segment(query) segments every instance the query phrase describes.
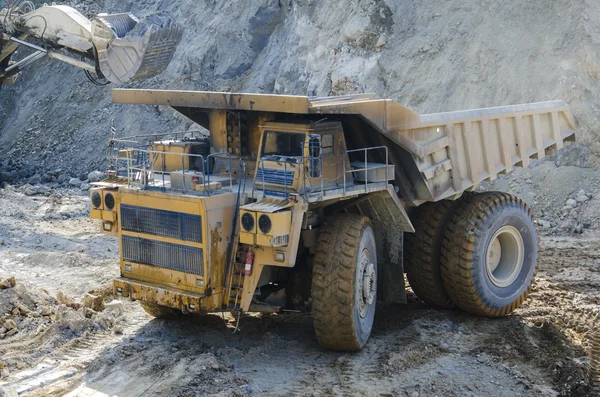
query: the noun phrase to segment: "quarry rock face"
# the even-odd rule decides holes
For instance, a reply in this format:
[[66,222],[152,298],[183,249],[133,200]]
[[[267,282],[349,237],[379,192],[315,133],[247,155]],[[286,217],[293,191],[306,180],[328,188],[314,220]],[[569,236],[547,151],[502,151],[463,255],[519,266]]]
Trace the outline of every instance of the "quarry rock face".
[[[569,146],[556,155],[555,162],[561,165],[596,166],[599,140],[594,128],[598,111],[595,99],[600,95],[600,54],[596,49],[600,41],[600,31],[596,28],[600,10],[585,2],[577,3],[561,0],[548,5],[548,1],[536,0],[517,4],[485,3],[474,0],[435,3],[345,0],[332,2],[263,0],[241,3],[234,0],[197,2],[187,0],[167,3],[156,0],[134,1],[79,1],[65,2],[89,13],[130,11],[141,17],[166,8],[185,26],[184,36],[170,65],[164,73],[152,79],[127,85],[136,88],[236,91],[320,96],[372,92],[380,97],[393,99],[422,113],[427,113],[558,99],[564,99],[570,104],[581,127],[578,139],[585,144]],[[38,169],[59,169],[73,176],[105,169],[107,142],[110,122],[113,118],[119,135],[132,135],[198,128],[166,107],[112,105],[110,87],[98,87],[88,83],[83,73],[70,66],[44,59],[27,69],[14,85],[3,87],[0,103],[0,171],[8,178],[35,178]]]

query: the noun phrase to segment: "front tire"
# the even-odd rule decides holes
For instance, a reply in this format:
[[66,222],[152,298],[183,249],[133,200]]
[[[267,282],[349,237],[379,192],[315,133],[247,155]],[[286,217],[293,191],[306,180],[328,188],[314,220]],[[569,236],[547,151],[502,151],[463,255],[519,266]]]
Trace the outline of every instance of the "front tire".
[[377,277],[377,254],[374,233],[368,218],[360,215],[346,214],[328,218],[321,230],[313,264],[312,295],[313,302],[312,309],[314,326],[318,343],[325,348],[338,351],[360,351],[365,345],[371,333],[375,314]]
[[537,271],[539,244],[539,239],[534,217],[529,207],[520,199],[509,194],[495,192],[475,195],[467,199],[455,214],[445,234],[442,249],[442,278],[448,295],[459,308],[470,313],[487,317],[501,317],[513,312],[527,297]]

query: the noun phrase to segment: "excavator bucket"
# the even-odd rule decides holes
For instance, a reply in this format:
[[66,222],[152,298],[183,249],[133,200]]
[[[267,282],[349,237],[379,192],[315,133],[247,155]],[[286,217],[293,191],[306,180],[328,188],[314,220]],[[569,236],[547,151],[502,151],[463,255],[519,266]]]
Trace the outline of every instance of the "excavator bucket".
[[150,78],[163,72],[171,61],[177,46],[181,39],[183,30],[181,25],[176,23],[170,13],[161,12],[141,20],[130,14],[100,14],[92,20],[92,41],[97,53],[99,72],[110,82],[119,84],[131,81]]

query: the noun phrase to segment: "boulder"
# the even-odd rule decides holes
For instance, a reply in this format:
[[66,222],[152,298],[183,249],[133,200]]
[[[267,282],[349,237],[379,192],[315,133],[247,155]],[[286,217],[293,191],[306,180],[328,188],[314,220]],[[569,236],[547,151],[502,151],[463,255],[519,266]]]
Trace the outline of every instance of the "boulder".
[[12,276],[5,279],[0,282],[0,289],[6,289],[15,287],[16,283],[16,280],[14,276]]
[[89,308],[97,312],[103,311],[104,309],[104,302],[102,296],[93,295],[89,293],[85,293],[83,301],[83,306],[87,308]]
[[105,310],[114,310],[120,312],[122,311],[124,306],[122,302],[118,300],[114,300],[110,302],[104,304]]
[[58,302],[74,309],[77,309],[81,306],[75,302],[74,299],[60,291],[58,291],[56,295],[56,299]]
[[9,319],[4,322],[3,327],[7,329],[9,332],[14,329],[17,329],[18,331],[18,327],[14,320],[10,319]]
[[39,194],[39,192],[37,188],[33,186],[29,185],[26,185],[24,190],[24,194],[27,196],[33,196]]
[[88,179],[90,183],[97,182],[98,182],[106,178],[105,174],[99,171],[92,171],[87,175],[87,179]]
[[35,174],[35,175],[30,178],[29,177],[28,183],[34,185],[36,185],[42,183],[42,178],[39,174]]
[[68,183],[71,186],[75,187],[79,187],[81,186],[83,182],[78,178],[71,178]]
[[62,184],[67,183],[70,179],[70,177],[66,174],[61,174],[57,177],[56,181],[57,183]]

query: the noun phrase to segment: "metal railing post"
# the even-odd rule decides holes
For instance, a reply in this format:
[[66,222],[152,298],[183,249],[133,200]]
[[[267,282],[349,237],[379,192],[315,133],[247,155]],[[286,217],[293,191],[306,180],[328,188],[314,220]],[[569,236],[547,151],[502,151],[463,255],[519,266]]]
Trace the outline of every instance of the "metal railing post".
[[183,188],[183,192],[185,195],[186,191],[186,187],[185,172],[185,159],[183,155],[181,156],[182,166],[182,172]]
[[[232,167],[232,160],[230,155],[229,157],[229,170],[230,188],[232,193],[234,192],[233,188],[233,184]],[[241,183],[241,174],[239,179],[238,183]],[[245,169],[241,171],[244,173],[244,178],[245,176]]]
[[364,169],[365,185],[365,192],[369,191],[368,190],[367,188],[368,184],[367,167],[367,156],[368,148],[365,148],[364,153],[365,151],[365,162],[364,160],[365,165]]
[[348,153],[349,152],[345,152],[343,155],[343,196],[346,197],[346,175],[347,171],[345,168],[345,160]]

